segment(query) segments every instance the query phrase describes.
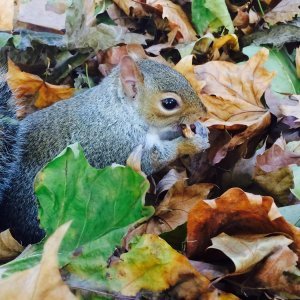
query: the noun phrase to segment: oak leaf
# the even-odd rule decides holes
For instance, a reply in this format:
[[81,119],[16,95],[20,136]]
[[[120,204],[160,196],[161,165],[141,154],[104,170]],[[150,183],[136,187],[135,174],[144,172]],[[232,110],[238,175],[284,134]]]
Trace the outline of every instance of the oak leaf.
[[37,108],[43,108],[49,106],[58,101],[72,97],[75,91],[75,89],[65,85],[53,85],[46,82],[42,80],[39,76],[24,72],[22,72],[10,59],[8,62],[8,66],[7,81],[10,88],[13,91],[16,98],[19,99],[30,96],[34,96],[35,100],[33,105]]
[[44,252],[40,263],[36,266],[30,269],[16,273],[7,278],[0,280],[0,299],[45,300],[55,299],[60,300],[72,300],[78,299],[71,292],[68,287],[63,281],[59,271],[57,255],[58,253],[59,247],[64,236],[69,227],[70,223],[66,223],[57,229],[57,231],[46,241],[44,248]]
[[270,24],[271,25],[273,25],[280,22],[285,22],[290,21],[298,14],[300,14],[300,10],[299,5],[300,7],[300,1],[298,0],[281,0],[271,11],[267,13],[263,16],[264,20]]
[[188,232],[187,237],[187,253],[189,257],[199,257],[210,245],[210,239],[223,232],[229,235],[261,234],[276,233],[281,232],[285,235],[289,236],[294,242],[290,247],[300,256],[300,229],[288,223],[281,215],[276,206],[272,197],[256,195],[245,192],[238,188],[232,188],[216,199],[199,201],[192,209],[189,213],[187,227]]

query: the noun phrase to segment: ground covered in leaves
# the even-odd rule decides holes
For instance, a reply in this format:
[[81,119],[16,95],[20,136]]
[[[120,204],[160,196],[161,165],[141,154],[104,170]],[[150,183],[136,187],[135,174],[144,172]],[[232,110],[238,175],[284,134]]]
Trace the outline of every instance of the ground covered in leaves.
[[[48,235],[41,243],[23,249],[11,236],[8,230],[0,234],[0,299],[275,299],[300,299],[300,203],[300,32],[300,0],[176,0],[94,0],[40,0],[16,1],[0,0],[0,39],[1,55],[7,54],[9,58],[7,80],[17,99],[19,119],[98,84],[125,55],[155,60],[173,67],[189,80],[208,110],[207,119],[200,120],[210,128],[210,149],[194,157],[183,157],[167,169],[148,178],[128,167],[113,167],[97,170],[89,165],[79,144],[71,145],[40,172],[36,178],[35,191],[38,198],[41,225]],[[65,190],[58,182],[64,182]]]

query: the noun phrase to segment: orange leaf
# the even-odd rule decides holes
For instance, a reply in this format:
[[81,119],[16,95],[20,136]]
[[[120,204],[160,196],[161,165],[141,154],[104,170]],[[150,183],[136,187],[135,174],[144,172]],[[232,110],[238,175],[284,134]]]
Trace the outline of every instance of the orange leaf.
[[232,188],[216,199],[199,201],[189,213],[187,227],[188,232],[187,243],[187,253],[189,257],[197,257],[201,255],[210,244],[210,239],[225,231],[229,235],[236,235],[274,233],[281,232],[291,237],[294,242],[291,247],[300,256],[300,229],[288,223],[280,214],[272,198],[268,196],[263,196],[247,193],[238,188]]
[[34,96],[35,98],[34,106],[37,108],[43,108],[49,106],[57,101],[69,98],[73,96],[75,89],[65,85],[57,86],[59,85],[53,85],[43,81],[39,76],[24,72],[10,60],[8,60],[8,66],[7,81],[10,88],[14,93],[15,97],[19,99],[29,96]]

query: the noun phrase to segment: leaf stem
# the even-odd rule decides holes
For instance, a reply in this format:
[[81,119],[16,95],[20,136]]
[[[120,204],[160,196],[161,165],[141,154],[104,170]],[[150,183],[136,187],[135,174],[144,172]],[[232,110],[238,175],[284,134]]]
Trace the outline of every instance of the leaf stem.
[[257,0],[261,14],[262,14],[263,17],[264,15],[264,11],[262,7],[261,2],[260,0]]
[[86,74],[87,80],[87,82],[90,89],[91,87],[91,86],[88,73],[88,65],[86,62],[85,67]]

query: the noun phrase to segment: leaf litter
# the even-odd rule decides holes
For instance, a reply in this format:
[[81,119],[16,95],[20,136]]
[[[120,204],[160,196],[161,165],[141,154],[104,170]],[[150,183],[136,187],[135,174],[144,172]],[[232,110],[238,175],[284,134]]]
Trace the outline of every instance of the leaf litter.
[[[0,267],[0,297],[7,299],[74,299],[143,297],[147,299],[208,299],[243,299],[280,297],[284,299],[300,298],[299,280],[300,228],[300,163],[299,104],[300,82],[299,78],[300,2],[287,0],[275,1],[183,0],[69,1],[59,0],[27,1],[14,8],[13,1],[0,1],[2,8],[0,22],[0,45],[9,58],[7,80],[15,95],[19,118],[94,86],[118,64],[123,55],[129,55],[137,59],[152,59],[172,66],[189,80],[208,110],[208,117],[202,120],[210,129],[210,149],[192,158],[183,158],[175,162],[168,168],[148,179],[141,173],[138,153],[133,153],[128,162],[138,173],[128,167],[106,168],[98,171],[89,166],[79,145],[72,145],[45,167],[37,177],[35,189],[40,203],[39,213],[42,227],[48,232],[45,240],[24,250],[7,231],[0,233],[0,257],[3,263]],[[66,161],[77,170],[68,185],[69,194],[62,195],[57,183],[53,181],[53,174],[64,180],[62,169]],[[84,204],[90,189],[96,189],[96,194],[115,195],[111,199],[98,197],[91,201],[88,216]],[[29,9],[33,4],[43,18],[35,18]],[[45,187],[58,196],[53,199],[43,192]],[[57,214],[56,207],[67,207],[61,203],[67,203],[70,210],[62,210]],[[113,220],[107,218],[117,204]],[[79,181],[85,188],[80,191],[76,190]],[[74,201],[73,192],[78,195],[78,202]],[[100,182],[98,187],[92,186],[95,180]],[[71,219],[73,224],[65,225]]]

